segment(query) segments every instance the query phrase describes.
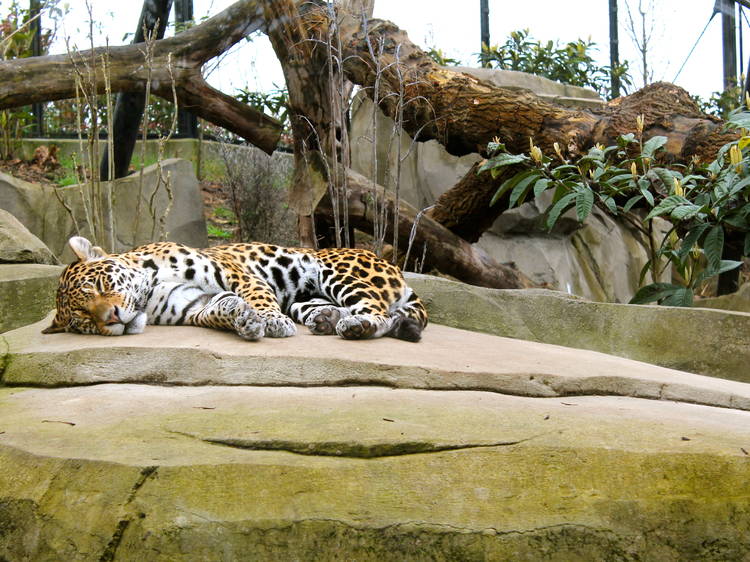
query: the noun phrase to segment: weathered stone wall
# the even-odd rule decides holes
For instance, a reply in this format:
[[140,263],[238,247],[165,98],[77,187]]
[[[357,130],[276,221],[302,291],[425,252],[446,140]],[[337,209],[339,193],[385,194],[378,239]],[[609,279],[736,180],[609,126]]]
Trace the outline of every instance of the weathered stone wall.
[[[89,232],[79,186],[71,186],[61,188],[32,184],[0,173],[0,207],[11,213],[33,233],[42,240],[61,261],[70,261],[72,256],[67,248],[67,240],[78,233],[73,219],[58,199],[54,191],[72,208],[82,235],[87,236]],[[162,162],[163,175],[171,177],[171,188],[174,199],[170,202],[163,184],[156,193],[153,206],[157,220],[169,209],[166,219],[167,239],[198,247],[207,246],[207,238],[200,187],[190,162],[177,159],[169,159]],[[140,174],[134,174],[114,182],[113,201],[115,224],[115,251],[125,250],[154,239],[154,221],[151,215],[150,202],[157,183],[157,170],[154,164],[143,171],[143,190],[140,189]],[[139,195],[141,200],[140,218],[136,220]]]

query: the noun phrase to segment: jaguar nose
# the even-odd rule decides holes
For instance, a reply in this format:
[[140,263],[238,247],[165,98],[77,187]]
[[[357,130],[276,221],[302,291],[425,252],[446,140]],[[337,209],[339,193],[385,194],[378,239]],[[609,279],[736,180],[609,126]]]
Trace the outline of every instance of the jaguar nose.
[[119,314],[119,310],[117,306],[113,306],[110,310],[105,320],[105,325],[119,324],[121,321]]

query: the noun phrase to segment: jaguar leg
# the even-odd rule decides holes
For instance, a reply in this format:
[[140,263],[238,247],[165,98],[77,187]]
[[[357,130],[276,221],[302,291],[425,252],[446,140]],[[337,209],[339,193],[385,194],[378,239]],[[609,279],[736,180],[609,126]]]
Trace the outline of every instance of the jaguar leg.
[[347,308],[337,306],[327,299],[321,298],[315,298],[308,301],[293,304],[290,308],[290,314],[293,320],[308,327],[313,334],[318,335],[331,335],[336,333],[336,325],[343,318],[351,314]]

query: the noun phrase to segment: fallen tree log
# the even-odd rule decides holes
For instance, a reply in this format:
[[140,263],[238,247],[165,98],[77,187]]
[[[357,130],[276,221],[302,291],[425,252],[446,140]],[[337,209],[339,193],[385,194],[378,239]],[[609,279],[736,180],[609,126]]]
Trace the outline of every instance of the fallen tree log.
[[[409,40],[407,34],[392,23],[379,20],[364,22],[350,16],[342,26],[351,40],[344,42],[346,76],[364,88],[366,93],[389,117],[395,120],[402,109],[404,129],[421,141],[436,139],[452,154],[459,155],[475,152],[486,155],[486,144],[496,138],[515,154],[528,152],[530,138],[548,155],[556,154],[555,144],[566,157],[575,158],[597,143],[613,145],[621,134],[636,133],[636,116],[644,115],[644,139],[659,135],[666,136],[665,163],[685,163],[696,157],[704,162],[712,160],[721,146],[739,137],[737,133],[724,131],[722,120],[702,113],[686,91],[672,84],[662,83],[652,84],[630,96],[613,100],[600,112],[566,108],[541,99],[530,91],[498,87],[468,74],[437,65],[427,54]],[[441,196],[429,215],[468,241],[475,242],[507,207],[508,196],[490,207],[489,203],[497,188],[514,170],[504,170],[501,176],[493,179],[489,173],[478,175],[476,165],[451,189]],[[402,89],[409,103],[399,107],[398,94]]]
[[[398,94],[403,87],[408,104],[404,106],[403,126],[406,131],[422,140],[437,139],[455,156],[484,151],[488,142],[497,136],[513,154],[528,151],[529,137],[546,152],[551,153],[556,142],[567,156],[576,157],[596,143],[613,144],[619,135],[636,132],[636,116],[643,114],[645,118],[644,136],[664,135],[669,138],[665,153],[675,162],[685,162],[694,156],[704,160],[712,159],[719,147],[738,135],[722,131],[722,120],[702,114],[684,89],[665,83],[653,84],[630,96],[614,100],[601,112],[571,109],[544,100],[527,90],[499,87],[468,74],[440,66],[409,39],[407,34],[391,22],[374,19],[364,22],[349,16],[342,25],[342,33],[351,39],[344,42],[344,70],[349,80],[361,86],[388,116],[396,119],[398,108]],[[383,46],[375,51],[378,60],[373,60],[373,46]]]
[[[201,74],[201,68],[208,61],[224,52],[237,42],[265,26],[264,0],[244,0],[234,4],[214,17],[173,37],[156,41],[151,66],[152,93],[171,101],[173,79],[178,105],[215,124],[239,135],[269,154],[275,149],[282,131],[281,124],[275,119],[209,86]],[[32,103],[76,97],[76,69],[93,68],[92,80],[99,92],[105,92],[105,79],[101,62],[103,57],[108,60],[109,81],[113,92],[141,92],[145,90],[148,70],[144,60],[143,44],[103,47],[68,54],[26,58],[0,62],[0,109],[22,106]]]
[[[508,289],[533,287],[533,283],[518,270],[494,260],[480,248],[470,244],[427,216],[423,216],[417,221],[417,210],[401,200],[398,210],[398,235],[400,247],[405,250],[409,245],[413,225],[417,222],[412,242],[412,257],[417,253],[421,262],[422,250],[426,246],[424,266],[427,270],[433,268],[471,284],[486,287]],[[371,231],[375,220],[372,195],[373,185],[371,181],[350,169],[347,174],[349,188],[348,197],[349,221],[352,226],[364,231]],[[330,198],[324,197],[316,210],[328,218],[333,213]],[[394,216],[395,200],[390,196],[385,199],[388,207],[388,216]],[[393,236],[393,223],[389,223],[386,234],[388,240]],[[384,189],[380,186],[375,186],[380,192]]]

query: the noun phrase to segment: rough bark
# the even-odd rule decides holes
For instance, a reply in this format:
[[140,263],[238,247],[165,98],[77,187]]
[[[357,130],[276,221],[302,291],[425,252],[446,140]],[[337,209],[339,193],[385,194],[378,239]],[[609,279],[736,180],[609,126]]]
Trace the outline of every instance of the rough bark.
[[[635,132],[635,116],[645,114],[645,137],[664,134],[670,139],[665,151],[672,160],[682,162],[694,156],[709,160],[720,146],[737,135],[722,132],[722,121],[701,113],[685,91],[671,84],[659,83],[647,87],[633,95],[615,100],[602,112],[570,109],[543,100],[529,91],[498,87],[469,75],[440,66],[409,40],[407,34],[392,23],[374,19],[363,25],[355,18],[349,18],[345,34],[352,38],[345,43],[345,71],[349,79],[365,88],[372,98],[376,79],[381,93],[375,101],[390,117],[395,117],[396,103],[394,94],[399,91],[398,65],[407,85],[406,95],[409,101],[404,118],[404,128],[412,135],[419,134],[420,140],[437,139],[452,153],[460,156],[470,152],[482,152],[493,137],[499,137],[513,153],[528,151],[529,137],[546,152],[552,152],[554,142],[571,156],[577,156],[595,143],[612,144],[620,134]],[[375,72],[376,66],[369,53],[367,35],[371,44],[383,44],[379,75]]]
[[312,2],[300,6],[291,0],[266,3],[265,10],[268,36],[283,70],[288,91],[288,108],[294,141],[295,171],[291,197],[292,207],[298,212],[300,241],[303,246],[313,247],[317,245],[313,216],[316,205],[328,187],[329,173],[328,159],[336,150],[336,125],[332,109],[332,82],[329,70],[327,51],[322,41],[322,35],[328,24],[328,16],[324,7]]
[[[278,121],[210,87],[202,77],[201,68],[207,61],[219,55],[251,33],[264,27],[263,8],[266,3],[261,0],[244,0],[235,4],[203,23],[170,38],[155,42],[152,70],[152,93],[172,101],[172,77],[175,82],[178,102],[180,106],[209,121],[241,136],[269,154],[274,150],[281,133],[281,126]],[[74,65],[81,66],[92,57],[91,51],[82,51],[71,55],[55,55],[0,62],[0,109],[27,105],[31,103],[76,97]],[[95,49],[93,54],[98,60],[108,55],[111,86],[114,92],[139,92],[145,90],[147,72],[141,45],[121,46]],[[94,79],[99,92],[104,92],[104,76],[99,68]],[[171,55],[172,74],[168,63]]]
[[[532,282],[520,272],[512,267],[495,261],[480,248],[473,246],[428,217],[422,216],[419,221],[412,244],[413,249],[411,255],[421,260],[423,249],[426,246],[424,267],[428,270],[433,267],[444,273],[471,284],[493,288],[525,288],[533,286]],[[348,203],[351,225],[364,231],[371,230],[374,222],[372,199],[372,183],[365,177],[350,170],[347,175],[349,184]],[[406,249],[409,244],[410,233],[417,217],[417,210],[401,200],[398,211],[398,235],[400,247]],[[329,197],[324,197],[320,203],[316,211],[330,217],[332,211]],[[389,196],[386,203],[389,208],[389,216],[393,216],[394,199]],[[392,236],[393,223],[390,223],[387,235]],[[377,190],[384,189],[378,185]]]

